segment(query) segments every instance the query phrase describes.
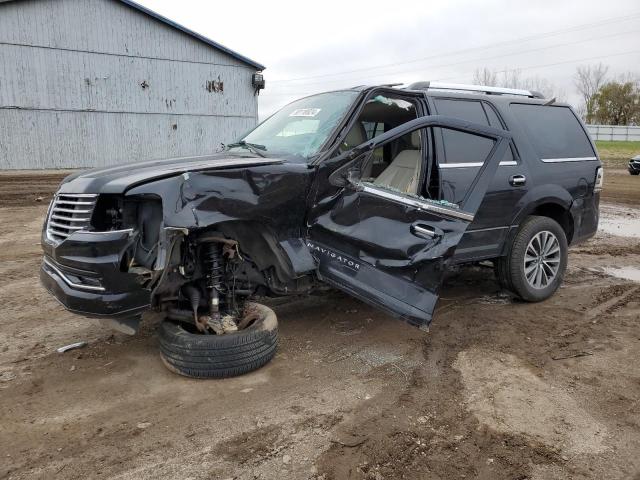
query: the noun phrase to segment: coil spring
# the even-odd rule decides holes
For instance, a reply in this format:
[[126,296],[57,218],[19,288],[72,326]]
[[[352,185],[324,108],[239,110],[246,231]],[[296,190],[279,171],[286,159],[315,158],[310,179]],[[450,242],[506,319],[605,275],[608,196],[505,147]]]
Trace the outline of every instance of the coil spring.
[[222,288],[223,258],[221,245],[217,243],[211,243],[205,246],[204,257],[204,262],[206,269],[207,287],[210,289],[214,288],[220,292]]

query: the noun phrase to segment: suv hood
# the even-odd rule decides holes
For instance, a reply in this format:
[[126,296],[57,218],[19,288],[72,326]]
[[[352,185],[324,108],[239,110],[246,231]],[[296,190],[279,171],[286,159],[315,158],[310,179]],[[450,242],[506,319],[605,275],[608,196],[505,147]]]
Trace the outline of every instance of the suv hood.
[[154,180],[179,175],[186,172],[276,164],[283,163],[283,159],[266,158],[232,155],[225,153],[189,157],[182,157],[133,163],[104,168],[93,169],[72,174],[64,179],[59,189],[59,193],[123,193],[127,190],[141,184]]

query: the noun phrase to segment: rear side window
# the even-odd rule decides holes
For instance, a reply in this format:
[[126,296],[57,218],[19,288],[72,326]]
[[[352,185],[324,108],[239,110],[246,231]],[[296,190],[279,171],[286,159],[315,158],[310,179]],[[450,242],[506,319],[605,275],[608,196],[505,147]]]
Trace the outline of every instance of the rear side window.
[[515,116],[521,124],[527,134],[532,145],[541,159],[557,159],[595,157],[595,153],[587,136],[576,117],[569,107],[525,104],[511,104],[511,108]]
[[[441,136],[442,142],[437,142],[437,155],[439,164],[482,163],[493,147],[493,141],[485,138],[448,129],[435,128],[435,134]],[[435,98],[434,102],[437,114],[457,118],[488,126],[489,122],[482,105],[480,101],[459,100]]]

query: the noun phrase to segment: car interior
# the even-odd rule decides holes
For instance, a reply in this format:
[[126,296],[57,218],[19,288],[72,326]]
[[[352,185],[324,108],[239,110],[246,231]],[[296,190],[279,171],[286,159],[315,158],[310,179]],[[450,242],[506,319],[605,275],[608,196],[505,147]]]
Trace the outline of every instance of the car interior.
[[[394,140],[375,150],[362,167],[362,181],[385,187],[406,194],[417,194],[422,160],[422,144],[419,131],[415,131]],[[389,95],[378,95],[368,101],[363,108],[357,120],[346,136],[341,147],[341,151],[347,151],[385,132],[416,118],[417,114],[415,105],[406,99]]]

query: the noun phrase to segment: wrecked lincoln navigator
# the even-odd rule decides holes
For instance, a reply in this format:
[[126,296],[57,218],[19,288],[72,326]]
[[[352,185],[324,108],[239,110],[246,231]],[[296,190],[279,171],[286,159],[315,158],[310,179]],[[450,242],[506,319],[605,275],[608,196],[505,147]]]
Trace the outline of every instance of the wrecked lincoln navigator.
[[492,260],[500,286],[527,301],[543,301],[558,289],[567,265],[567,246],[592,236],[597,228],[602,169],[594,146],[572,109],[527,91],[421,82],[405,89],[386,86],[356,88],[310,96],[287,105],[238,141],[214,155],[124,165],[78,173],[65,179],[50,206],[43,232],[42,283],[69,311],[103,319],[134,333],[141,313],[152,308],[166,316],[159,329],[162,360],[175,372],[197,377],[230,376],[257,368],[273,357],[277,340],[277,320],[270,309],[251,300],[257,296],[302,295],[325,283],[420,327],[430,323],[445,269],[452,264]]

